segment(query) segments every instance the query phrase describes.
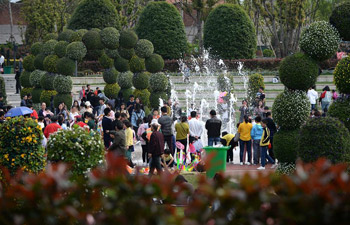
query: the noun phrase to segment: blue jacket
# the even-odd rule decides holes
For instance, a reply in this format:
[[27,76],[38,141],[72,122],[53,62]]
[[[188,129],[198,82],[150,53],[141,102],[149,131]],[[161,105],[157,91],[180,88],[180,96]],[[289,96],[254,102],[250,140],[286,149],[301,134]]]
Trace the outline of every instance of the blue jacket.
[[262,136],[263,132],[263,129],[260,123],[259,124],[255,124],[252,129],[251,132],[251,136],[253,140],[260,140]]
[[[132,114],[131,119],[131,123],[133,127],[138,127],[137,124],[137,119],[139,119],[143,120],[143,119],[145,116],[145,112],[141,109],[139,113],[136,113],[135,110]],[[142,121],[141,124],[143,123]]]

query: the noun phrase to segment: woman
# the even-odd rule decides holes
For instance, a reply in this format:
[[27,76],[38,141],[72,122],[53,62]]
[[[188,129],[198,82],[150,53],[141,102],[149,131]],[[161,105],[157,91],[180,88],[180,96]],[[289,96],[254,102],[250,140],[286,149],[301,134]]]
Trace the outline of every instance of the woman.
[[150,127],[148,123],[149,122],[148,117],[144,117],[143,119],[143,123],[139,126],[137,133],[137,135],[141,143],[142,151],[142,155],[143,165],[146,166],[149,161],[147,153],[148,146],[147,144],[147,140],[145,140],[142,136],[143,133]]
[[75,121],[75,117],[79,115],[78,110],[78,108],[77,107],[73,105],[71,109],[71,111],[69,115],[69,119],[70,123],[74,122]]
[[127,119],[131,118],[130,117],[128,110],[126,109],[126,105],[127,104],[123,103],[120,105],[120,109],[119,112],[121,113],[125,113],[127,115]]
[[88,121],[87,124],[88,125],[90,130],[96,130],[96,125],[94,115],[91,113],[86,113],[85,118]]
[[72,106],[73,107],[71,108],[76,107],[79,112],[80,110],[79,102],[76,100],[75,99]]
[[244,118],[247,114],[248,117],[249,113],[249,109],[247,105],[247,101],[245,100],[244,100],[242,102],[242,106],[239,108],[240,114],[241,112],[240,117],[240,121],[238,122],[242,123]]
[[91,103],[88,101],[85,102],[85,107],[81,108],[80,113],[80,115],[84,115],[85,112],[93,113],[93,108],[92,110]]
[[134,167],[134,164],[132,162],[132,152],[134,151],[133,134],[132,126],[130,122],[131,121],[125,120],[122,122],[124,123],[124,127],[126,140],[126,147],[127,151],[126,152],[126,156],[129,162],[129,166]]
[[115,113],[113,107],[111,103],[107,103],[106,105],[106,109],[107,108],[111,109],[110,116],[111,117],[107,117],[113,121],[115,120]]
[[68,118],[68,112],[67,112],[65,104],[62,102],[62,104],[61,102],[56,110],[56,115],[62,114],[63,115],[65,120],[69,119]]
[[251,135],[252,125],[249,121],[249,118],[246,114],[244,117],[244,122],[239,124],[238,130],[240,138],[239,142],[240,146],[240,165],[242,165],[244,164],[243,159],[244,151],[245,145],[248,153],[248,162],[245,164],[250,165],[251,165]]
[[144,110],[144,107],[142,103],[141,102],[140,98],[136,97],[135,102],[137,103],[135,104],[140,104],[142,110]]
[[[176,133],[176,142],[180,142],[184,147],[183,152],[185,157],[184,162],[184,164],[186,164],[187,148],[187,138],[189,134],[189,125],[187,121],[187,117],[186,116],[182,116],[181,118],[181,122],[176,123],[175,127]],[[180,149],[178,147],[177,149],[177,153],[180,153]],[[193,158],[192,154],[191,156],[191,160]]]
[[141,109],[141,105],[137,103],[135,106],[135,108],[132,114],[131,121],[131,123],[135,132],[136,134],[137,132],[139,127],[142,123],[142,120],[145,116],[145,112]]
[[254,116],[256,117],[258,116],[263,117],[264,109],[264,105],[262,100],[259,100],[258,104],[259,105],[255,107],[254,110]]
[[321,102],[322,111],[325,113],[327,112],[329,107],[332,100],[333,95],[332,94],[330,90],[329,86],[325,86],[325,89],[324,87],[323,92],[320,97],[321,101]]

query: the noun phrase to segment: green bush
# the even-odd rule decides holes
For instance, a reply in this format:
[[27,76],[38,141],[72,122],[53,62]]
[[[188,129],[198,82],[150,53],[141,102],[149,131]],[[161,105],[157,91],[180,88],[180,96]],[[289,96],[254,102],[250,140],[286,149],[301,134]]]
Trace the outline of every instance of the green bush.
[[68,109],[69,109],[72,104],[72,97],[70,93],[69,94],[67,93],[59,93],[55,95],[54,100],[54,107],[56,108],[63,102],[64,102]]
[[115,99],[118,97],[118,94],[121,88],[120,87],[117,83],[112,83],[114,84],[106,84],[104,88],[104,93],[108,98]]
[[82,40],[82,36],[84,35],[81,35],[81,34],[77,32],[73,32],[70,37],[70,41],[69,41],[70,43],[75,42],[81,42]]
[[233,93],[234,87],[234,78],[232,74],[219,74],[217,78],[218,90],[220,90],[222,92],[229,92]]
[[40,88],[41,86],[40,82],[43,75],[47,72],[39,70],[34,70],[36,71],[33,71],[30,75],[29,79],[31,86],[36,88]]
[[274,135],[273,142],[273,149],[275,153],[276,158],[278,159],[279,163],[282,163],[295,164],[297,157],[297,152],[299,141],[299,130],[289,130],[291,131],[280,130]]
[[279,125],[281,129],[288,130],[292,130],[299,129],[301,125],[305,123],[305,122],[309,116],[310,110],[310,103],[305,93],[306,92],[298,91],[285,90],[285,91],[278,95],[275,100],[272,107],[272,113],[275,123]]
[[135,73],[137,73],[141,72],[145,70],[145,60],[142,58],[137,57],[139,56],[134,55],[130,60],[129,62],[130,70]]
[[44,90],[40,88],[34,88],[31,93],[32,95],[32,100],[34,104],[36,104],[40,103],[40,99],[42,91]]
[[120,91],[125,101],[126,99],[126,102],[129,98],[129,96],[133,94],[133,89],[131,88],[127,88],[129,89],[121,89]]
[[118,52],[121,57],[125,59],[130,60],[135,54],[134,50],[133,48],[129,49],[123,48],[124,47],[119,47]]
[[344,3],[338,6],[333,10],[331,15],[330,18],[330,23],[339,31],[340,35],[340,36],[343,40],[344,41],[350,41],[350,28],[349,30],[350,24],[350,19],[349,21],[350,15],[350,2],[344,2]]
[[56,66],[59,59],[60,58],[56,55],[48,55],[50,56],[46,56],[43,62],[44,69],[49,72],[54,73],[58,72],[57,71],[57,70]]
[[31,72],[35,70],[34,62],[35,58],[35,56],[33,55],[29,55],[25,57],[24,56],[23,63],[23,67],[26,71]]
[[346,57],[339,61],[333,73],[334,75],[334,82],[339,92],[346,94],[350,94],[350,57]]
[[85,56],[87,52],[87,50],[85,46],[82,42],[80,42],[76,41],[78,42],[73,42],[69,44],[66,48],[66,56],[71,59],[74,60],[82,60]]
[[117,80],[119,72],[113,67],[113,68],[106,69],[103,73],[103,77],[104,81],[108,84],[112,84],[117,83]]
[[105,28],[100,32],[101,40],[104,46],[109,49],[117,49],[119,46],[119,40],[120,34],[118,30],[116,28],[112,27],[108,27],[106,28]]
[[348,129],[350,132],[350,98],[343,98],[339,97],[337,100],[332,103],[328,110],[327,116],[328,114],[328,116],[336,118],[343,122],[344,124]]
[[132,87],[133,86],[132,82],[133,78],[133,73],[130,71],[126,71],[128,72],[124,72],[120,74],[119,75],[117,81],[119,85],[122,89],[128,89]]
[[135,89],[133,93],[133,96],[134,94],[135,98],[139,98],[141,101],[141,102],[144,106],[148,106],[150,103],[150,96],[151,94],[148,89],[144,89],[140,90],[141,89]]
[[65,56],[66,54],[66,49],[69,43],[65,41],[59,41],[55,46],[54,50],[55,54],[61,58]]
[[253,102],[255,100],[257,92],[258,92],[260,87],[261,87],[265,88],[264,79],[264,77],[260,74],[256,73],[249,76],[248,87],[248,95],[250,102]]
[[88,50],[86,55],[84,59],[87,60],[97,61],[100,56],[101,58],[102,54],[103,56],[104,50],[100,49],[96,49],[92,50]]
[[161,99],[165,101],[167,100],[167,94],[164,92],[152,92],[149,99],[150,99],[150,104],[151,108],[155,108],[158,109],[160,105],[160,103],[159,99]]
[[21,99],[23,99],[24,96],[30,93],[32,93],[33,89],[32,87],[25,87],[21,89],[20,94]]
[[36,121],[30,118],[18,117],[14,117],[3,122],[5,123],[0,124],[0,150],[0,164],[4,167],[8,169],[11,175],[15,175],[18,170],[25,171],[31,173],[37,173],[41,171],[45,168],[46,163],[45,156],[45,151],[41,144],[42,139],[43,135],[42,130]]
[[168,79],[164,73],[154,73],[156,74],[151,74],[149,81],[150,87],[151,88],[153,92],[162,92],[166,90],[168,83]]
[[53,82],[55,77],[55,75],[49,73],[45,73],[41,78],[40,82],[40,86],[46,90],[54,90]]
[[121,57],[114,59],[114,65],[116,69],[120,72],[125,72],[130,70],[129,63],[129,61]]
[[274,57],[275,55],[273,51],[274,50],[268,49],[264,49],[263,52],[263,56],[266,57]]
[[104,158],[105,149],[99,133],[94,131],[87,131],[79,126],[75,126],[70,130],[61,130],[51,135],[47,146],[48,158],[50,161],[59,162],[63,162],[67,163],[72,164],[71,172],[75,175],[82,175],[88,172],[99,165],[102,165]]
[[57,40],[58,38],[58,34],[56,33],[49,33],[45,35],[43,41],[46,42],[50,40]]
[[45,42],[43,46],[43,51],[42,49],[43,54],[48,55],[52,55],[56,53],[54,51],[55,45],[59,42],[55,40],[50,40],[46,42]]
[[119,43],[120,41],[120,46],[127,49],[134,48],[136,45],[138,40],[138,36],[137,35],[134,31],[129,29],[130,30],[125,30],[121,31],[120,36]]
[[22,87],[27,88],[31,88],[32,86],[30,82],[30,78],[31,72],[25,70],[25,71],[22,72],[20,78],[20,82]]
[[254,26],[248,15],[241,6],[230,4],[221,4],[211,11],[204,25],[204,47],[209,50],[210,53],[215,56],[222,59],[245,59],[254,58],[257,45],[257,40]]
[[63,57],[58,60],[56,65],[57,73],[62,74],[68,76],[74,75],[73,74],[75,70],[75,62],[72,60],[66,57]]
[[156,73],[162,71],[162,70],[164,67],[164,61],[162,57],[160,55],[156,54],[152,54],[151,56],[145,59],[145,64],[147,71],[151,72],[152,73]]
[[119,49],[112,49],[114,50],[109,49],[105,49],[105,52],[107,56],[113,59],[121,58],[120,57],[118,50]]
[[41,53],[42,53],[43,45],[43,43],[41,42],[34,42],[36,43],[32,44],[31,49],[31,54],[35,56]]
[[50,106],[51,104],[51,100],[52,96],[54,96],[58,93],[54,90],[44,90],[41,92],[40,99],[40,103],[45,102],[47,106]]
[[60,41],[65,41],[69,43],[71,41],[71,37],[74,33],[74,31],[70,29],[65,29],[67,30],[62,31],[58,36],[57,40]]
[[146,58],[150,57],[153,53],[154,51],[154,47],[152,43],[148,40],[144,39],[140,39],[137,43],[135,48],[135,52],[138,57],[142,58]]
[[109,58],[104,52],[100,58],[99,56],[99,62],[101,66],[105,69],[108,69],[113,67],[113,61],[114,63],[113,59]]
[[0,76],[0,94],[2,94],[3,98],[2,104],[3,103],[5,106],[7,102],[7,100],[6,102],[7,98],[5,86],[5,82],[4,78]]
[[301,50],[314,59],[320,61],[326,60],[332,57],[337,51],[339,44],[340,39],[339,34],[335,28],[325,21],[318,21],[313,23],[308,27],[304,30],[300,38],[300,43],[299,43]]
[[56,75],[54,79],[53,85],[55,90],[59,93],[70,93],[73,87],[73,83],[71,77],[68,76]]
[[76,31],[82,38],[84,35],[85,34],[89,31],[86,29],[80,29]]
[[298,150],[298,156],[305,162],[316,162],[319,158],[324,157],[328,159],[333,163],[349,162],[350,146],[350,135],[348,129],[336,118],[327,117],[325,118],[313,118],[308,120],[306,124],[301,127],[300,136],[300,144]]
[[89,30],[82,38],[82,40],[88,50],[102,49],[103,47],[103,46],[99,32],[93,30]]
[[174,5],[168,3],[164,1],[160,1],[158,2],[151,2],[145,7],[140,16],[136,29],[137,34],[140,39],[146,39],[152,42],[154,46],[154,52],[160,55],[165,59],[180,59],[187,48],[187,40],[184,26],[183,21],[179,12]]
[[47,55],[41,54],[37,54],[35,57],[34,61],[34,65],[36,69],[40,70],[44,70],[44,66],[43,63],[46,56]]
[[279,76],[282,83],[288,88],[294,90],[301,90],[306,91],[316,83],[319,72],[319,68],[317,63],[313,59],[306,55],[302,53],[298,53],[288,56],[283,59],[279,68]]
[[133,79],[133,86],[137,89],[141,89],[139,90],[146,89],[149,87],[149,82],[151,74],[148,72],[144,72],[140,73],[134,74]]

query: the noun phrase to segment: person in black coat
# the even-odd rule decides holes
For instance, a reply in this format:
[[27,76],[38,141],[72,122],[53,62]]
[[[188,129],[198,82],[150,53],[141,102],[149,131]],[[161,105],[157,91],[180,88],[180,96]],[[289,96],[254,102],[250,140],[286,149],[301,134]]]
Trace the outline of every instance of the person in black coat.
[[112,141],[112,139],[109,133],[111,133],[109,132],[116,129],[113,126],[113,121],[107,117],[111,117],[110,116],[111,109],[107,108],[104,111],[104,116],[102,120],[103,137],[104,141],[105,148],[107,149],[109,148]]
[[15,68],[15,72],[16,88],[16,94],[19,94],[21,90],[20,77],[21,73],[18,67]]

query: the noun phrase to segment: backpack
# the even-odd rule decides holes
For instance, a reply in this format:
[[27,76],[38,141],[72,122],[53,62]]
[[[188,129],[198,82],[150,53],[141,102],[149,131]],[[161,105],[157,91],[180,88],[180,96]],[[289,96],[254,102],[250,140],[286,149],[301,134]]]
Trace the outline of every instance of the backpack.
[[136,113],[136,124],[138,128],[139,126],[139,125],[143,123],[142,117],[141,119]]

